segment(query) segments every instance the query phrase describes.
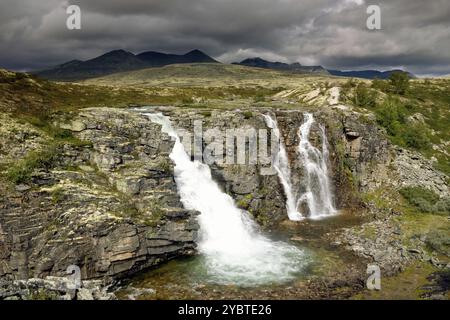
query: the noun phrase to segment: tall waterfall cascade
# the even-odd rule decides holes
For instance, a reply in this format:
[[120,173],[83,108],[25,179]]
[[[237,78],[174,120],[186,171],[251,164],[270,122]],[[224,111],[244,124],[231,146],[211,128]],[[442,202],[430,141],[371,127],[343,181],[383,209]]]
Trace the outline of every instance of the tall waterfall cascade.
[[[303,167],[304,175],[304,179],[303,184],[305,191],[301,194],[296,193],[291,181],[291,172],[289,161],[284,143],[281,137],[276,119],[268,115],[263,115],[267,126],[272,129],[279,143],[279,149],[277,153],[273,155],[273,166],[277,173],[284,190],[286,197],[286,207],[289,219],[293,221],[298,221],[307,217],[311,219],[320,219],[338,213],[333,204],[333,195],[329,178],[328,165],[329,159],[328,142],[326,136],[324,127],[319,125],[322,143],[322,151],[312,145],[309,139],[310,131],[315,121],[312,113],[304,113],[305,121],[300,127],[298,133],[300,141],[297,151]],[[301,208],[307,212],[302,212]]]
[[199,250],[205,259],[206,271],[213,282],[224,284],[230,283],[249,284],[248,285],[284,281],[293,279],[297,273],[301,271],[306,262],[305,255],[299,248],[280,241],[273,241],[261,234],[248,213],[238,208],[231,197],[222,191],[219,186],[212,178],[209,166],[198,161],[191,161],[182,144],[168,117],[161,114],[146,113],[150,120],[162,126],[162,130],[175,140],[175,144],[170,156],[175,165],[175,178],[181,201],[186,209],[199,211],[200,236],[199,243]]
[[306,191],[298,198],[297,207],[306,204],[309,210],[309,218],[314,219],[318,219],[334,215],[338,213],[333,204],[333,195],[330,182],[328,169],[329,155],[327,138],[325,132],[325,128],[321,125],[319,125],[322,144],[322,151],[311,144],[309,137],[312,126],[315,122],[313,115],[309,113],[304,114],[305,119],[298,132],[300,140],[298,151],[301,157],[305,174],[305,181]]

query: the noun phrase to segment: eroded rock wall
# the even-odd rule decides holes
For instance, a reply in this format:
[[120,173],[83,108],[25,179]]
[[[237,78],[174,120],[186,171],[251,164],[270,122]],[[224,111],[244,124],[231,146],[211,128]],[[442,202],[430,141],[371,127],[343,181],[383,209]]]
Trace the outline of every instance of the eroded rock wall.
[[41,278],[50,275],[64,275],[69,265],[79,265],[83,279],[100,278],[115,278],[125,276],[175,257],[193,254],[195,250],[198,225],[196,221],[196,212],[185,210],[180,201],[173,176],[173,164],[168,157],[174,142],[165,134],[161,133],[160,126],[152,123],[145,116],[135,113],[106,108],[85,110],[70,124],[62,125],[73,131],[77,137],[92,144],[83,146],[65,145],[59,152],[51,169],[36,170],[27,184],[21,187],[1,184],[0,217],[0,278],[5,279],[24,279],[34,277]]

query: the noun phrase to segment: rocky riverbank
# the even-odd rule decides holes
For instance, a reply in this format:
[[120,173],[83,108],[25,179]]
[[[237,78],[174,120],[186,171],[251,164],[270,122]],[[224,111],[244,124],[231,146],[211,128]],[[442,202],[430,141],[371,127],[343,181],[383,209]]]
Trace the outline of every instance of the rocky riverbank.
[[[115,280],[127,277],[172,259],[195,254],[198,228],[196,217],[198,213],[183,209],[174,179],[174,166],[169,156],[173,143],[160,127],[138,112],[108,108],[85,109],[68,122],[56,117],[53,124],[69,137],[62,143],[54,144],[48,133],[3,114],[1,121],[6,124],[0,128],[0,168],[5,174],[13,168],[22,169],[34,161],[26,177],[0,183],[0,280],[0,298],[30,298],[43,290],[52,297],[59,299],[114,298],[106,292],[107,285]],[[321,108],[315,111],[315,116],[325,127],[330,148],[331,171],[336,205],[339,209],[347,209],[369,217],[366,224],[335,230],[326,236],[331,245],[347,251],[364,261],[377,263],[386,275],[394,275],[415,261],[426,261],[442,269],[448,268],[448,259],[429,248],[425,231],[417,229],[407,214],[398,208],[396,193],[401,187],[423,185],[443,198],[449,195],[448,178],[433,167],[431,162],[418,154],[392,146],[370,116],[349,110]],[[214,162],[210,166],[214,178],[242,209],[248,210],[259,224],[268,230],[277,230],[287,219],[285,194],[277,176],[262,174],[268,166],[259,164],[235,165]],[[200,119],[204,130],[243,128],[267,129],[262,113],[270,113],[277,117],[292,168],[294,185],[299,185],[302,178],[301,164],[295,152],[299,142],[298,129],[303,120],[303,110],[275,110],[268,108],[257,108],[245,111],[201,110],[164,107],[153,109],[169,115],[180,128],[192,130],[195,121]],[[326,297],[326,287],[349,288],[346,297],[363,288],[360,264],[352,272],[333,276],[307,285],[320,297]],[[84,288],[69,292],[60,289],[56,276],[64,276],[68,265],[80,267]],[[436,224],[449,223],[444,216],[427,217],[425,223],[431,228]],[[311,141],[318,146],[322,143],[318,128],[311,130]],[[391,196],[378,193],[380,189],[390,190]],[[292,298],[299,294],[301,289],[292,291]],[[40,157],[51,152],[44,162]]]
[[[64,275],[68,265],[80,266],[82,279],[114,279],[129,275],[172,258],[195,253],[197,228],[196,213],[185,210],[180,202],[173,176],[173,166],[168,156],[174,143],[166,135],[161,133],[160,127],[150,122],[143,116],[135,113],[111,109],[85,110],[79,118],[70,124],[61,124],[87,143],[76,146],[69,143],[59,146],[52,159],[51,165],[33,170],[29,178],[11,189],[7,184],[2,184],[2,198],[0,204],[0,248],[0,278],[12,280]],[[30,135],[37,142],[28,144],[35,150],[45,150],[49,146]],[[22,132],[13,138],[22,139],[19,135],[30,134],[22,128]]]

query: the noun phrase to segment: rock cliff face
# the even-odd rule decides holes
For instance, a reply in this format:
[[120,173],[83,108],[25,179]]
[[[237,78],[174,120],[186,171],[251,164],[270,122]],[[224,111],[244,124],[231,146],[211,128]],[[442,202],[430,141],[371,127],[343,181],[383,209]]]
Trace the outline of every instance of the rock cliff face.
[[[372,115],[362,114],[350,111],[338,112],[328,110],[318,114],[321,122],[327,124],[329,139],[335,152],[333,167],[346,173],[351,182],[358,192],[370,192],[380,188],[390,188],[397,190],[404,187],[415,186],[420,186],[433,191],[442,197],[450,196],[447,176],[434,168],[432,161],[425,158],[418,153],[394,146],[387,140],[385,132],[377,126]],[[339,185],[345,179],[338,175],[335,179],[335,184]]]
[[63,275],[69,265],[78,265],[81,269],[82,279],[122,277],[175,257],[194,254],[198,226],[195,218],[196,212],[184,210],[178,196],[173,176],[173,166],[168,156],[174,144],[167,135],[161,133],[160,126],[149,122],[143,115],[112,109],[84,110],[72,124],[61,124],[74,132],[79,138],[90,142],[91,146],[77,147],[67,145],[58,152],[57,159],[51,169],[34,171],[30,182],[15,190],[3,190],[0,205],[0,277],[10,279],[22,279],[52,275]]

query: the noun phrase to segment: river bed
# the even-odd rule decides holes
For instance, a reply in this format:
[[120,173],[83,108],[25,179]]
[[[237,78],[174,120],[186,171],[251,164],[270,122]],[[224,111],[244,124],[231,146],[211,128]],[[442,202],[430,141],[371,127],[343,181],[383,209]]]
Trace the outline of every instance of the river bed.
[[306,220],[299,222],[288,222],[275,232],[265,233],[267,237],[275,242],[281,241],[291,244],[304,252],[304,266],[289,279],[280,279],[263,283],[250,284],[245,279],[226,282],[218,281],[215,273],[209,272],[206,256],[201,254],[188,258],[174,260],[127,280],[116,293],[120,299],[260,299],[291,299],[316,298],[323,293],[320,288],[315,289],[316,285],[331,278],[341,276],[345,279],[349,271],[365,273],[364,263],[349,253],[332,245],[329,241],[327,234],[340,228],[353,226],[362,223],[362,219],[358,214],[343,212],[336,216],[321,220]]

